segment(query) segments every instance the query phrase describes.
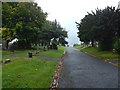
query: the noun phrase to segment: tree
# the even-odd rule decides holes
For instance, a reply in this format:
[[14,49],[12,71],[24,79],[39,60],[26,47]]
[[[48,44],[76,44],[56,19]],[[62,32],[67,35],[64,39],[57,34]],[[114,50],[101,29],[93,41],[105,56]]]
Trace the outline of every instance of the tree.
[[50,22],[52,21],[48,21],[46,22],[42,31],[42,35],[41,38],[43,41],[41,42],[45,43],[45,46],[46,44],[49,48],[51,42],[52,44],[51,48],[54,49],[56,49],[57,45],[61,44],[62,45],[68,44],[67,43],[67,41],[65,41],[65,38],[67,38],[67,31],[64,30],[66,29],[63,29],[59,23],[58,24],[57,20],[54,21]]
[[[3,37],[4,40],[8,40],[9,38],[9,41],[15,38],[18,38],[17,47],[18,48],[24,49],[28,49],[31,48],[32,45],[36,45],[41,44],[43,46],[47,46],[49,47],[52,40],[52,39],[56,40],[59,39],[63,39],[59,41],[63,44],[68,43],[65,40],[66,36],[67,38],[67,33],[61,26],[57,21],[58,20],[52,21],[50,21],[46,20],[47,14],[46,12],[42,12],[44,11],[37,5],[38,4],[33,2],[29,2],[9,3],[3,2],[3,11],[2,15],[3,17],[3,28],[6,28],[6,30],[4,30]],[[59,45],[59,42],[58,43],[57,45]]]
[[99,48],[102,50],[111,50],[113,47],[112,48],[113,40],[115,37],[115,35],[117,28],[115,27],[116,25],[115,21],[118,19],[114,19],[111,23],[109,23],[111,19],[114,15],[116,11],[115,8],[116,7],[108,7],[110,6],[106,7],[106,8],[102,10],[97,8],[96,11],[97,12],[88,13],[88,15],[87,15],[82,19],[80,23],[77,23],[77,27],[79,31],[78,33],[78,37],[79,37],[81,41],[85,42],[89,42],[92,41],[92,46],[94,46],[94,41],[98,41],[99,43]]
[[[31,48],[31,44],[34,43],[36,43],[38,38],[38,34],[42,27],[46,19],[47,13],[44,13],[40,7],[38,7],[36,3],[30,2],[26,2],[22,3],[24,2],[16,3],[5,3],[4,1],[3,6],[3,14],[2,12],[3,18],[3,27],[8,28],[13,31],[12,29],[14,29],[15,34],[16,32],[15,38],[16,36],[19,40],[18,43],[18,47],[21,48]],[[14,38],[13,36],[12,40]]]
[[67,36],[67,31],[63,30],[64,31],[61,31],[59,39],[59,43],[63,46],[64,46],[69,43],[64,39],[69,36]]

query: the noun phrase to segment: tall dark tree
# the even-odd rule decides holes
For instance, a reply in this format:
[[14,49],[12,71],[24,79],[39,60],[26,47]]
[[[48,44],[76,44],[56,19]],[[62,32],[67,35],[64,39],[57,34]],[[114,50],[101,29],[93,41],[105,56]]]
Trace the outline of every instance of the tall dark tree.
[[[115,37],[116,29],[117,31],[116,24],[117,23],[115,23],[117,19],[116,17],[116,19],[114,18],[112,22],[110,22],[114,15],[115,15],[116,11],[115,7],[111,7],[107,6],[106,8],[102,10],[97,8],[96,11],[97,12],[88,13],[88,15],[87,15],[82,19],[80,23],[77,23],[78,31],[79,29],[78,36],[79,37],[81,41],[86,42],[92,41],[90,42],[98,41],[99,43],[99,48],[102,50],[111,50],[113,47],[113,41]],[[94,45],[93,43],[92,46]]]
[[[41,30],[42,26],[44,23],[45,22],[47,13],[44,13],[40,7],[35,3],[31,2],[32,3],[27,2],[13,3],[8,3],[4,2],[3,5],[3,11],[2,16],[3,16],[2,20],[3,22],[3,26],[1,27],[5,28],[9,28],[9,31],[7,32],[15,32],[16,34],[15,36],[10,39],[11,40],[15,38],[16,36],[19,40],[18,43],[18,47],[23,48],[30,48],[32,43],[36,43],[37,41],[38,36],[38,32]],[[4,33],[3,35],[5,36]],[[12,34],[11,36],[13,36]]]
[[[67,33],[61,26],[57,21],[58,20],[52,21],[50,21],[46,20],[47,14],[46,12],[42,12],[44,11],[36,4],[38,3],[30,2],[22,2],[16,3],[10,2],[12,3],[4,2],[3,3],[3,9],[2,16],[3,16],[2,20],[3,22],[2,27],[4,28],[3,31],[3,36],[2,34],[3,39],[8,41],[8,42],[17,37],[18,39],[17,47],[22,48],[31,48],[32,45],[36,45],[41,44],[43,46],[47,46],[49,47],[53,39],[58,42],[56,45],[56,47],[59,43],[59,41],[63,44],[63,43],[66,44],[65,38],[67,37]],[[62,40],[59,40],[60,38]]]
[[[50,46],[50,43],[55,44],[52,46],[58,47],[56,46],[60,44],[63,45],[67,44],[67,41],[65,41],[65,38],[67,38],[67,31],[65,31],[57,21],[56,19],[55,21],[50,22],[52,21],[47,21],[46,24],[45,24],[43,29],[42,32],[43,36],[42,34],[41,38],[43,41],[42,42],[49,46]],[[52,40],[54,41],[51,41]]]

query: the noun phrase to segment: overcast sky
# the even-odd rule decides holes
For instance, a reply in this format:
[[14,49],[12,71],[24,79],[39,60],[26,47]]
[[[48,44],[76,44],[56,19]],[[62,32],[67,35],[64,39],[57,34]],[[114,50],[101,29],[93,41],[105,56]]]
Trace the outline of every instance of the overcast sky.
[[77,34],[78,30],[77,30],[75,22],[80,22],[81,19],[85,17],[84,16],[88,13],[86,12],[91,12],[92,9],[94,12],[97,7],[100,9],[103,9],[107,6],[115,6],[117,9],[118,3],[120,0],[36,0],[34,1],[38,3],[38,7],[39,5],[43,10],[43,11],[48,13],[48,15],[47,19],[51,21],[52,21],[56,19],[57,19],[58,22],[60,22],[61,26],[66,29],[67,32],[68,30],[68,39],[69,45],[72,45],[76,43],[80,43],[79,38],[77,38]]

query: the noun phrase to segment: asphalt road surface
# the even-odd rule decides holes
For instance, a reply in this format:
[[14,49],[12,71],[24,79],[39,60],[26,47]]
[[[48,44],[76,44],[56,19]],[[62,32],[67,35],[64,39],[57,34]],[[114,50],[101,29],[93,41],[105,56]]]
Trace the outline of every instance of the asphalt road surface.
[[82,52],[81,52],[78,50],[74,48],[70,47],[69,46],[66,50],[67,53],[64,58],[63,67],[62,69],[60,78],[58,88],[118,88],[118,68],[108,63],[91,56]]

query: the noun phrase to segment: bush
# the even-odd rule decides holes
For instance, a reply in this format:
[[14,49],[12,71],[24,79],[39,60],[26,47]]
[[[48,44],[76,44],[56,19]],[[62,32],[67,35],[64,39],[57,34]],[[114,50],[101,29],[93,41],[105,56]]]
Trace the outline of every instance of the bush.
[[52,44],[52,48],[56,50],[58,50],[58,48],[56,44]]
[[52,49],[58,50],[57,44],[58,46],[58,42],[55,38],[52,42]]
[[18,42],[14,43],[14,48],[17,49],[32,49],[31,44],[30,43],[25,41],[26,40],[19,40]]
[[120,54],[120,39],[116,39],[115,43],[114,44],[114,48],[117,53]]
[[99,50],[104,51],[110,51],[112,48],[112,42],[113,44],[112,40],[108,39],[106,39],[104,38],[103,40],[99,41],[99,47],[98,45]]

